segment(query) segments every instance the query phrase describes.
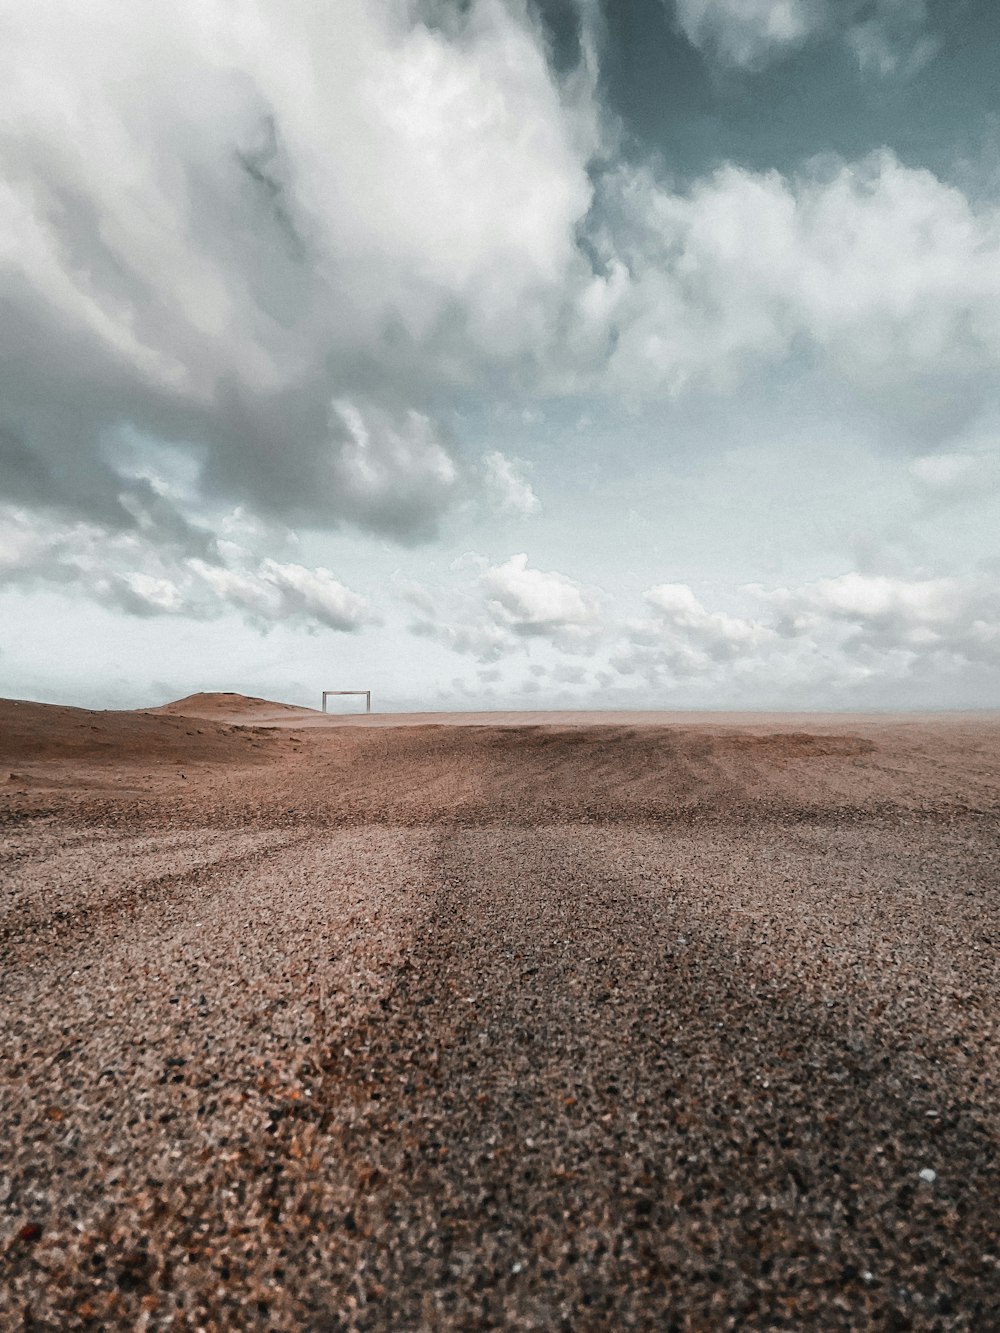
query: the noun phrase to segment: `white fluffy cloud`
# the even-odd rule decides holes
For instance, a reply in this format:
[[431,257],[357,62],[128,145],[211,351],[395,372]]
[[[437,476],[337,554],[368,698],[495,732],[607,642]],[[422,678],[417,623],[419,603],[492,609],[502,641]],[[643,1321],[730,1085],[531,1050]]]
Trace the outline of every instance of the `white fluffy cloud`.
[[41,522],[37,516],[11,507],[0,507],[0,586],[29,588],[43,584],[62,586],[136,616],[182,615],[199,618],[237,610],[262,628],[280,622],[354,632],[372,619],[366,600],[339,581],[329,570],[256,557],[248,550],[230,541],[217,544],[210,559],[166,551],[133,533],[110,536],[106,530],[87,522]]
[[795,590],[780,589],[763,595],[788,617],[786,624],[793,631],[828,618],[866,626],[879,627],[896,641],[924,642],[936,627],[956,623],[964,614],[962,586],[957,580],[944,578],[914,580],[850,573],[835,578],[825,579]]
[[458,482],[458,470],[429,417],[410,409],[397,421],[385,410],[369,407],[366,413],[350,400],[338,399],[331,404],[331,437],[340,443],[333,467],[333,484],[342,504],[356,522],[398,535],[425,536],[429,521],[448,504]]
[[566,574],[533,568],[523,552],[499,564],[465,562],[457,585],[433,587],[399,580],[395,594],[414,611],[409,630],[463,655],[512,670],[528,650],[541,649],[528,674],[590,691],[595,680],[646,685],[699,698],[752,702],[763,697],[779,701],[783,689],[799,700],[823,693],[829,702],[841,691],[889,688],[894,684],[975,668],[1000,667],[1000,594],[994,581],[983,577],[902,578],[853,572],[787,587],[744,586],[735,593],[741,612],[711,606],[686,583],[660,583],[645,589],[639,616],[597,590],[588,589]]
[[655,615],[653,635],[662,643],[665,638],[671,642],[676,656],[676,670],[698,671],[713,663],[727,663],[754,649],[771,637],[773,633],[760,624],[718,611],[707,611],[690,588],[682,584],[661,584],[648,589],[643,597]]
[[675,682],[719,677],[726,674],[739,676],[748,663],[758,658],[760,650],[775,636],[774,631],[759,623],[722,612],[707,610],[690,587],[683,584],[672,583],[657,585],[646,590],[643,598],[651,614],[624,627],[609,661],[613,669],[623,676],[639,675],[652,682],[661,682],[665,677]]
[[800,340],[825,364],[856,383],[907,386],[925,374],[950,383],[958,395],[971,375],[996,375],[1000,363],[1000,211],[993,203],[976,204],[926,170],[908,168],[885,150],[857,164],[815,170],[796,180],[726,166],[685,193],[666,192],[642,171],[618,182],[622,210],[611,218],[602,243],[608,269],[608,315],[620,332],[609,362],[611,378],[638,393],[655,385],[677,392],[693,381],[733,384],[753,366],[786,359]]
[[525,552],[511,556],[505,563],[485,569],[480,580],[488,599],[488,608],[499,623],[508,625],[517,635],[574,637],[591,634],[598,622],[600,611],[597,596],[562,573],[531,568]]
[[290,621],[342,631],[355,631],[370,619],[366,600],[345,586],[327,569],[320,567],[311,569],[295,563],[282,563],[266,557],[255,566],[234,569],[222,566],[211,566],[193,559],[188,565],[217,595],[224,606],[241,609],[265,624]]
[[756,605],[752,619],[706,609],[689,586],[674,584],[649,588],[644,597],[654,615],[626,627],[609,663],[621,677],[638,677],[657,688],[690,689],[709,698],[713,690],[727,701],[759,702],[761,698],[837,698],[838,694],[877,697],[903,683],[1000,665],[1000,597],[993,582],[978,578],[904,579],[853,572],[795,587],[775,588],[748,586],[741,595]]
[[485,664],[518,657],[534,644],[573,654],[591,652],[606,630],[601,595],[564,574],[530,567],[526,553],[515,554],[502,563],[492,565],[483,557],[468,553],[452,566],[460,581],[458,586],[431,588],[409,580],[397,581],[396,596],[417,612],[410,622],[410,632],[435,640],[459,653],[470,655]]
[[993,580],[946,578],[907,579],[850,573],[796,588],[761,592],[762,599],[779,613],[775,628],[786,637],[821,634],[842,626],[848,633],[841,641],[846,652],[875,660],[880,654],[903,652],[913,660],[936,655],[958,656],[970,662],[1000,663],[1000,591]]

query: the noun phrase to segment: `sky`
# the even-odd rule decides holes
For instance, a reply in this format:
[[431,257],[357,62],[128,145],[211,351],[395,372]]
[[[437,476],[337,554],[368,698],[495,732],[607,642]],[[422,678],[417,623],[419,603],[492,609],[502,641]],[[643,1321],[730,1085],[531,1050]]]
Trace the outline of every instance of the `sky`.
[[0,1],[0,695],[103,707],[151,706],[196,690],[230,690],[317,705],[321,689],[372,689],[375,710],[503,708],[893,709],[1000,708],[1000,11],[993,0],[237,0]]

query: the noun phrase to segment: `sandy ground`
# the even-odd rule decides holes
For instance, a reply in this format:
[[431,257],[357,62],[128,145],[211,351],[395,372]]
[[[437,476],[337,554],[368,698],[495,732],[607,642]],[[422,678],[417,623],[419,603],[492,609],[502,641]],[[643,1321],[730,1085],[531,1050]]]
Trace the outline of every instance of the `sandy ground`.
[[0,1326],[13,1328],[368,1329],[992,1329],[1000,1326],[1000,1127],[998,1025],[1000,719],[992,715],[915,718],[580,715],[331,718],[236,696],[197,696],[164,709],[112,714],[0,701]]

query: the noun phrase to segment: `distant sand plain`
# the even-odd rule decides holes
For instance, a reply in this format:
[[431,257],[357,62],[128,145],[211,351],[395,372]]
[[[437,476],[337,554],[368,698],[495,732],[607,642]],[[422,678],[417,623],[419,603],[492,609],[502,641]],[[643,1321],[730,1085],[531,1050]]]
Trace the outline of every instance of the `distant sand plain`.
[[1000,1326],[1000,1010],[1000,716],[979,714],[873,716],[617,713],[333,715],[217,693],[137,712],[96,712],[17,701],[0,701],[0,1128],[0,1323],[7,1327],[404,1328],[987,1328]]

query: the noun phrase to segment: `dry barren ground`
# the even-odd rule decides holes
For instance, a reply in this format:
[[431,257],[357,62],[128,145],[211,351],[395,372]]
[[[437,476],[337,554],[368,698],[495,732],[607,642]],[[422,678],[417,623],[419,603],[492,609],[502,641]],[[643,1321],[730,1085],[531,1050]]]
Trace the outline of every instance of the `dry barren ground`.
[[126,715],[0,702],[0,1327],[199,1329],[994,1329],[1000,1326],[1000,1059],[998,1053],[1000,722],[996,717],[892,718],[552,717],[541,726],[519,717],[340,721],[234,696],[198,696],[164,709]]

